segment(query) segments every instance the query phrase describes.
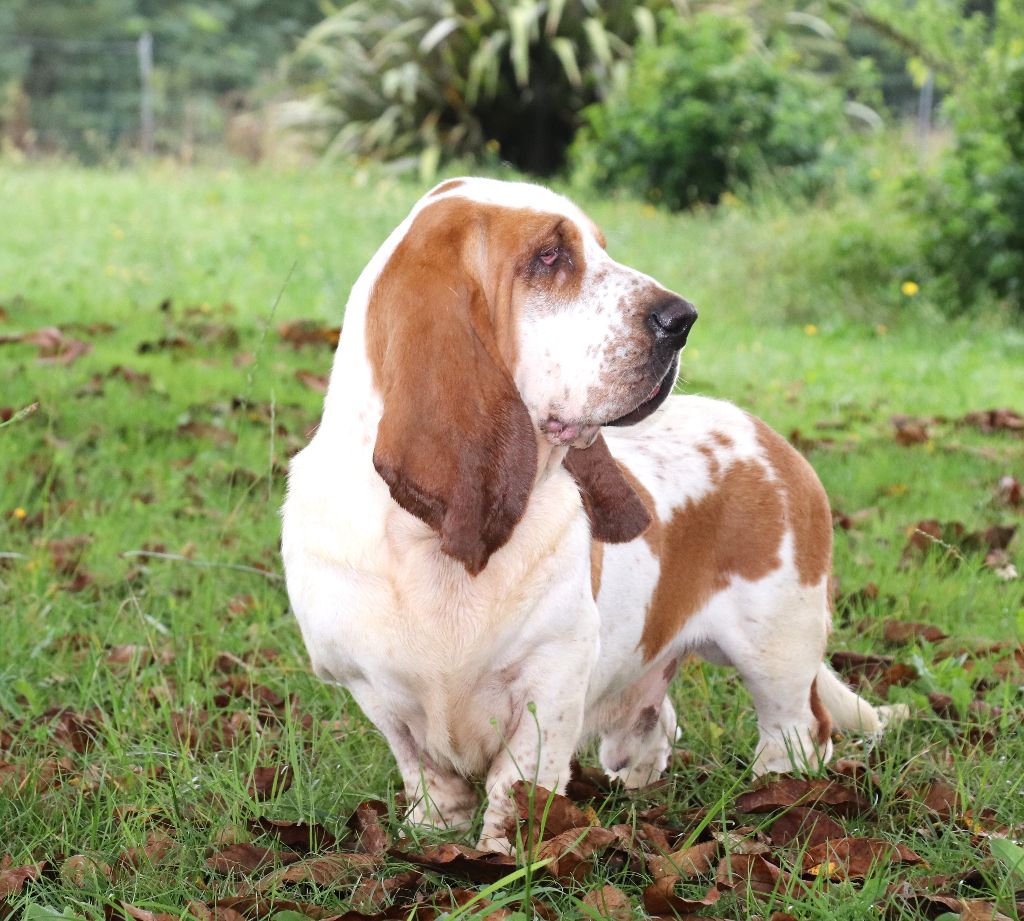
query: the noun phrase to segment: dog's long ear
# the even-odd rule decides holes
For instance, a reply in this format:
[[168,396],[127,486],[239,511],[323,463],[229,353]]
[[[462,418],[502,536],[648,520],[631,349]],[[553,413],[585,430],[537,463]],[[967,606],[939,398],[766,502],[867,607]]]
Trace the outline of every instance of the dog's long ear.
[[367,309],[367,349],[383,408],[373,455],[374,465],[396,502],[440,534],[442,551],[463,563],[472,576],[483,570],[492,554],[506,543],[524,512],[537,470],[537,448],[533,425],[498,348],[494,327],[469,249],[474,225],[470,215],[454,214],[458,202],[439,202],[421,211],[377,278]]
[[651,513],[611,455],[603,436],[599,435],[595,442],[587,449],[570,449],[563,463],[577,482],[591,525],[592,535],[597,540],[608,543],[623,543],[634,539],[646,531],[652,521]]

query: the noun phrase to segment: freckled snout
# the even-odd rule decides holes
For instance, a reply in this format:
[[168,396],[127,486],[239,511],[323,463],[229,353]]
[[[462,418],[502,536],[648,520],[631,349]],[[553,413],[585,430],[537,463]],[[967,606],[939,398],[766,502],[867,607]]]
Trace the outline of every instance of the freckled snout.
[[675,350],[682,348],[686,341],[689,332],[698,317],[697,311],[692,303],[675,295],[669,295],[657,303],[648,316],[647,323],[655,338],[656,344]]

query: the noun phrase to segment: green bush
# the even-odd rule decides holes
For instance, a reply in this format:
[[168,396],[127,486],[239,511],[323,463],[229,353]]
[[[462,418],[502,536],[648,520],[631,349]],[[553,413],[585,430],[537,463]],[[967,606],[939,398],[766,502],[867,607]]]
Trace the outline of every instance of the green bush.
[[1000,0],[991,20],[976,14],[967,35],[974,38],[972,53],[950,61],[950,95],[945,107],[955,133],[954,143],[941,159],[936,173],[913,185],[912,194],[922,219],[924,256],[936,284],[936,299],[958,310],[966,310],[988,295],[1003,299],[1018,310],[1024,311],[1024,7],[1013,0]]
[[642,35],[653,41],[656,28],[655,10],[670,8],[670,0],[358,0],[335,11],[308,33],[291,60],[292,81],[315,102],[313,124],[325,130],[328,153],[395,160],[419,158],[424,173],[431,173],[441,159],[499,154],[518,168],[547,175],[562,165],[582,108],[625,81],[634,45]]
[[745,19],[708,12],[684,19],[666,19],[660,42],[640,48],[628,86],[585,110],[586,124],[572,147],[571,158],[576,177],[599,188],[621,187],[676,210],[701,202],[716,203],[725,192],[735,192],[765,172],[796,178],[804,189],[823,184],[831,168],[824,159],[835,151],[846,130],[842,94],[821,79],[788,68],[763,47],[756,47],[753,30]]

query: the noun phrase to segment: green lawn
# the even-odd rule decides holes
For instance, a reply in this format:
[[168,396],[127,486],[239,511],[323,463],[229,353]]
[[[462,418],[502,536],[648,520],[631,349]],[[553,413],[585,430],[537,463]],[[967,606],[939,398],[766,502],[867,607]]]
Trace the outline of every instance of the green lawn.
[[[251,841],[281,856],[282,844],[258,819],[317,822],[341,839],[352,808],[369,797],[388,804],[387,832],[401,831],[397,773],[384,743],[344,695],[313,680],[280,580],[277,544],[285,465],[317,420],[321,396],[296,374],[325,375],[331,347],[284,342],[279,327],[299,319],[338,326],[349,284],[422,189],[372,173],[181,172],[170,168],[124,173],[0,166],[0,420],[35,402],[37,411],[0,429],[0,916],[35,905],[96,919],[126,903],[179,917],[244,890],[276,864],[229,874],[206,859],[227,845]],[[941,544],[903,559],[908,527],[924,519],[963,523],[968,532],[1022,523],[1024,509],[996,495],[1000,477],[1024,478],[1024,433],[959,422],[967,412],[1007,406],[1024,412],[1024,331],[1001,321],[947,321],[929,303],[926,285],[915,297],[900,292],[907,270],[873,255],[862,273],[831,267],[834,254],[862,241],[872,204],[844,198],[827,210],[796,212],[768,204],[674,217],[625,201],[582,202],[607,232],[611,253],[695,300],[702,311],[684,361],[680,390],[730,398],[762,416],[805,449],[850,528],[837,528],[837,578],[844,596],[874,582],[878,597],[839,603],[832,648],[894,656],[868,684],[913,707],[913,720],[870,753],[854,738],[837,742],[838,758],[869,759],[877,780],[858,778],[866,803],[836,815],[847,834],[899,841],[927,863],[878,862],[861,881],[811,874],[757,903],[741,884],[701,913],[730,919],[785,910],[798,919],[861,919],[879,905],[887,917],[932,917],[951,908],[906,896],[915,890],[997,902],[1010,917],[1024,884],[990,836],[1024,833],[1024,583],[983,565],[984,551],[945,527]],[[768,841],[770,861],[790,871],[803,857],[763,834],[780,812],[739,814],[756,736],[750,701],[729,672],[692,663],[673,689],[684,732],[670,782],[631,796],[614,790],[590,802],[590,821],[639,827],[652,804],[668,807],[658,820],[672,848],[738,827],[721,848],[735,854]],[[578,882],[557,881],[544,871],[499,886],[491,904],[524,910],[525,886],[563,916],[595,914],[578,901],[607,882],[623,890],[640,918],[655,842],[604,853]],[[384,912],[389,897],[370,897],[365,877],[390,878],[410,866],[394,855],[351,865],[316,883],[267,882],[269,894],[336,912]],[[50,325],[92,349],[69,363],[41,361],[38,345],[2,341]],[[254,768],[288,765],[290,788],[260,800],[246,790]],[[948,640],[893,642],[889,620],[928,622],[950,635]],[[895,414],[929,419],[912,445],[896,442]],[[948,809],[923,801],[939,780],[958,791]],[[421,895],[463,885],[456,875],[426,875]],[[15,886],[10,868],[45,861],[38,880]],[[676,891],[702,895],[714,879],[714,866]],[[1019,535],[1002,561],[1024,571]],[[252,920],[276,909],[266,901],[240,906]],[[696,807],[711,808],[706,829]]]

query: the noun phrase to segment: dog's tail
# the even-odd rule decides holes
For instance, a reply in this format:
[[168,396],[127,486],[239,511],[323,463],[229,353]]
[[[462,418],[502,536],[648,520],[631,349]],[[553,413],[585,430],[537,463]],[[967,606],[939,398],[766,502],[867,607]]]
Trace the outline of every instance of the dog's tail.
[[836,729],[870,735],[880,735],[888,725],[900,722],[909,716],[909,708],[902,704],[875,707],[848,687],[824,662],[820,667],[816,677],[816,689],[820,702],[828,712]]

